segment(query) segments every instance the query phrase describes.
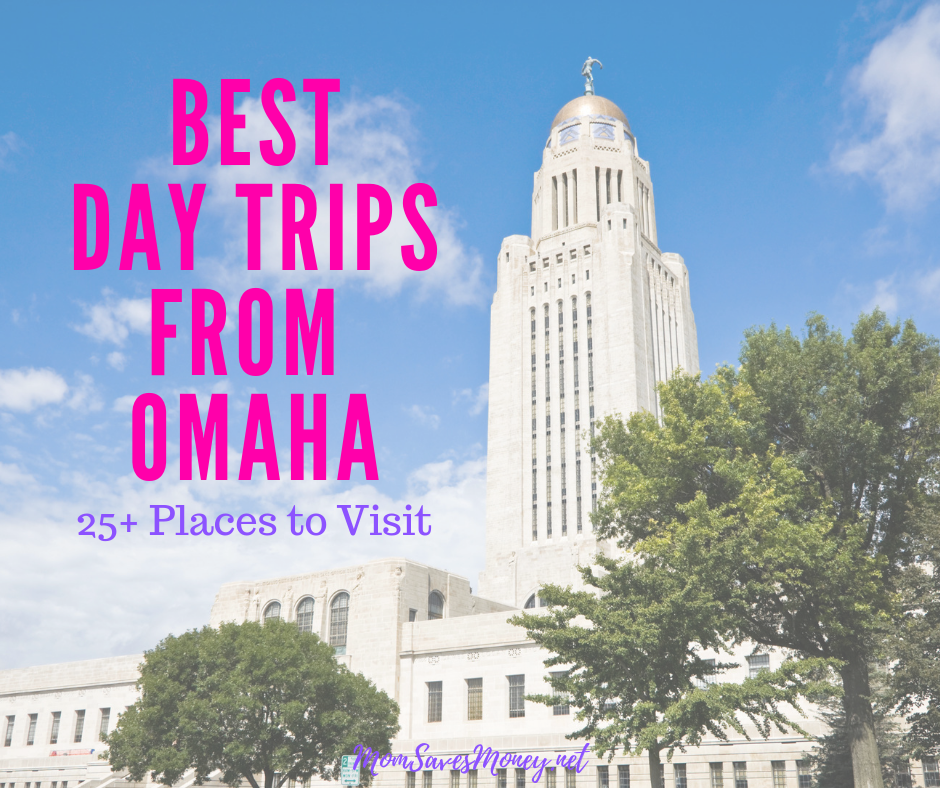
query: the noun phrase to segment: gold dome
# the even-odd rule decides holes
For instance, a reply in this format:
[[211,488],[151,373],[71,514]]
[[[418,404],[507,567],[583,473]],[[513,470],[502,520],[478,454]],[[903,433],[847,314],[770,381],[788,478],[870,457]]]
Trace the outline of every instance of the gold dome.
[[552,130],[561,122],[568,119],[588,115],[603,115],[615,118],[623,122],[627,130],[630,131],[629,123],[625,114],[618,106],[608,99],[595,95],[582,95],[566,103],[556,115],[551,125]]

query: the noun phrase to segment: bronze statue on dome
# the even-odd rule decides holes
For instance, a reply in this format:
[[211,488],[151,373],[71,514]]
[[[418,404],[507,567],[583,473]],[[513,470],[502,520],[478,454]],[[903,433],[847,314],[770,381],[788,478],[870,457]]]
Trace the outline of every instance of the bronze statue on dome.
[[585,95],[594,95],[594,83],[592,71],[593,65],[597,64],[602,70],[603,66],[600,61],[589,56],[582,66],[581,73],[586,78],[585,85]]

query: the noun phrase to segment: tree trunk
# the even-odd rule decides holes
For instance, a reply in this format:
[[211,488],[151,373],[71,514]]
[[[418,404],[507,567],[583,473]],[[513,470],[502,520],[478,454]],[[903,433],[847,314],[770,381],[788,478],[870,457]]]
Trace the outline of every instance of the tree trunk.
[[662,766],[660,760],[660,748],[658,743],[651,746],[648,750],[648,757],[650,776],[650,784],[651,788],[663,788]]
[[867,663],[862,655],[856,654],[851,656],[841,670],[844,693],[843,699],[855,788],[884,788],[874,727],[874,719],[871,706],[869,677]]

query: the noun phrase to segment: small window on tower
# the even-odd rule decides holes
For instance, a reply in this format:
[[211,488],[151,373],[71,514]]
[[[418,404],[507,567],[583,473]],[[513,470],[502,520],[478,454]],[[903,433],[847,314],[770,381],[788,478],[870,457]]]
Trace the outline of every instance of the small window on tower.
[[549,259],[550,258],[547,257],[543,258],[543,267],[545,267],[547,268],[549,264]]
[[608,223],[608,230],[612,229],[611,228],[611,220],[608,220],[607,225]]
[[558,278],[558,288],[561,288],[562,284],[562,282],[561,278]]
[[576,275],[574,274],[572,274],[572,284],[575,284],[576,279]]
[[585,277],[588,281],[590,278],[590,274],[589,270],[586,270],[585,273]]
[[590,245],[585,245],[584,248],[584,254],[586,255],[590,255],[591,253],[591,249]]
[[570,249],[570,259],[574,260],[575,258],[576,260],[577,254],[576,249],[572,249],[571,251]]
[[625,217],[622,221],[623,221],[623,229],[626,229],[627,227],[627,222]]
[[531,286],[531,291],[530,295],[533,296],[534,296],[534,286],[535,285]]
[[547,291],[548,285],[547,280],[544,284],[544,289],[546,293]]

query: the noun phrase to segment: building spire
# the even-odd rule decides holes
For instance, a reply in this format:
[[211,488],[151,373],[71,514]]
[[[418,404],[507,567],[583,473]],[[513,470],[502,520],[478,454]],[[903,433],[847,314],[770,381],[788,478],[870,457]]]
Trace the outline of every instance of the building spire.
[[592,71],[593,65],[597,64],[602,70],[603,66],[600,61],[589,56],[582,66],[581,73],[585,78],[585,95],[595,95],[594,84]]

